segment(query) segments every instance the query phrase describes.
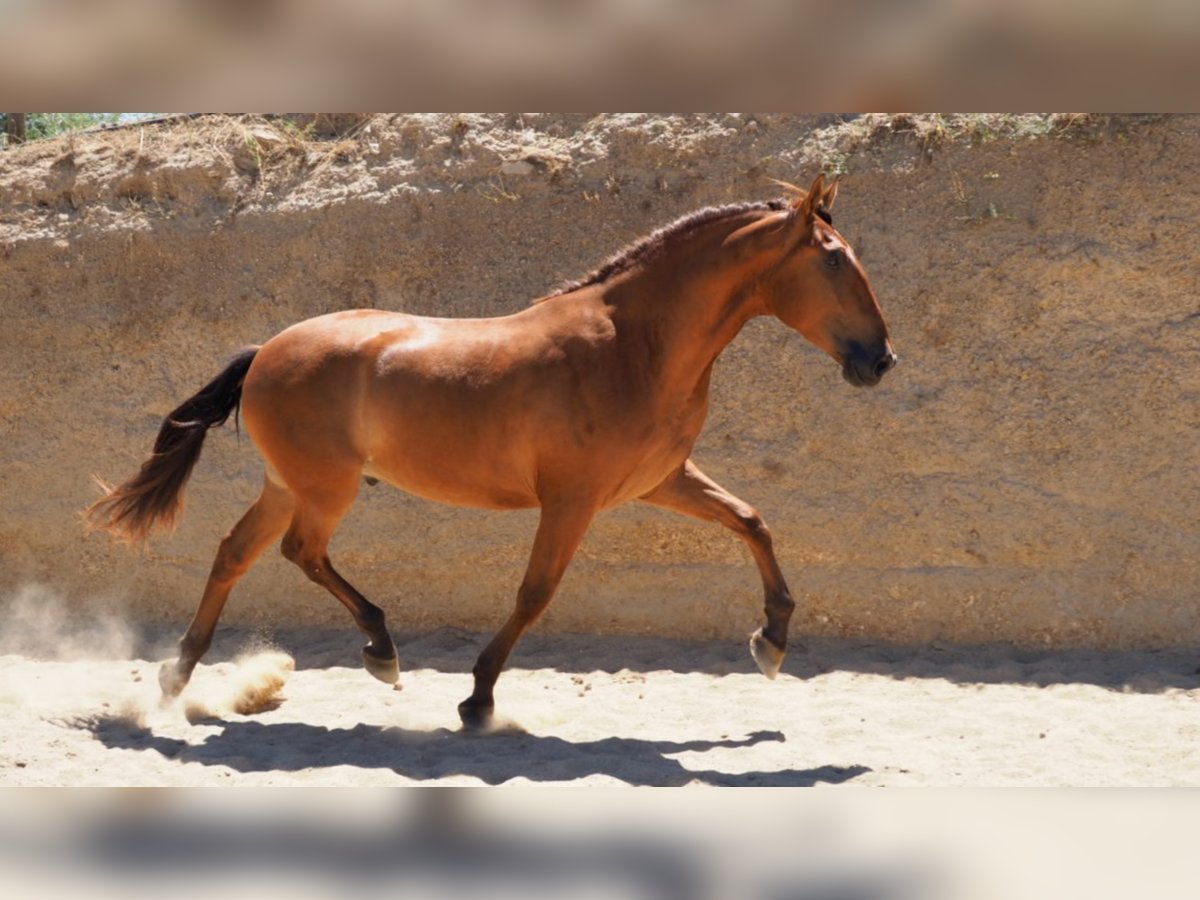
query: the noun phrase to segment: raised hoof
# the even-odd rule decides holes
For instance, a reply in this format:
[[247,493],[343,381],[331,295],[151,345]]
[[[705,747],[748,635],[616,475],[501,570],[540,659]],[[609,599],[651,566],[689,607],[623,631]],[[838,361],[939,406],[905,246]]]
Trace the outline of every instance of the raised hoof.
[[180,695],[190,679],[190,673],[186,674],[181,672],[178,660],[168,660],[160,666],[158,678],[162,694],[160,701],[160,705],[165,707],[171,703]]
[[494,704],[485,705],[474,702],[469,698],[458,705],[458,712],[465,731],[483,731],[490,727],[493,721]]
[[780,670],[786,651],[777,647],[765,637],[761,627],[750,636],[750,651],[761,672],[770,679],[775,679]]
[[394,655],[384,659],[373,655],[367,646],[362,652],[365,669],[374,677],[384,683],[395,685],[399,680],[400,674],[398,658]]

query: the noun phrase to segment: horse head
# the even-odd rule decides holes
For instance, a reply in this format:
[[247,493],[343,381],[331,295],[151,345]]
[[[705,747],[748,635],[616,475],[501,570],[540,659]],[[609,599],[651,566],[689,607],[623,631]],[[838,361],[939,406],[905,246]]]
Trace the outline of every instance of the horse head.
[[856,387],[874,386],[897,362],[883,315],[867,276],[850,243],[833,227],[830,212],[838,191],[837,177],[827,184],[824,175],[818,175],[807,192],[790,185],[784,185],[798,195],[783,215],[784,242],[783,255],[762,281],[763,299],[770,312],[840,363],[845,380]]

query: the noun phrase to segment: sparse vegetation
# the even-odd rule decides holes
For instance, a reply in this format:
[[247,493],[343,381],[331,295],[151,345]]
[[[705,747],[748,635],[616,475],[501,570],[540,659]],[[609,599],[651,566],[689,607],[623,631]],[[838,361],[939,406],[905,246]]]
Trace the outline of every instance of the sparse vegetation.
[[[998,141],[1071,140],[1096,141],[1107,139],[1123,141],[1139,126],[1156,122],[1162,116],[1118,115],[1087,113],[1022,114],[1006,113],[877,113],[842,119],[812,132],[812,144],[818,152],[812,159],[828,175],[850,175],[860,163],[858,157],[869,151],[906,142],[915,143],[928,161],[939,149],[954,146],[981,146]],[[763,165],[763,171],[770,171],[770,162]],[[1005,218],[999,212],[993,218]]]
[[514,202],[521,199],[520,195],[509,190],[505,184],[502,175],[498,175],[493,181],[480,186],[478,190],[479,194],[489,200],[496,203],[509,202]]
[[[1094,113],[1017,114],[1009,113],[952,113],[866,114],[830,127],[832,141],[837,149],[829,153],[824,169],[831,174],[845,174],[853,154],[895,136],[909,135],[918,140],[926,153],[931,154],[937,147],[959,142],[982,144],[1002,139],[1013,140],[1052,138],[1097,139],[1114,130],[1120,134],[1126,118]],[[1140,122],[1149,117],[1137,117]]]
[[[122,113],[58,113],[32,112],[25,114],[25,141],[36,141],[90,128],[116,123]],[[7,141],[7,129],[10,113],[0,113],[0,141]]]

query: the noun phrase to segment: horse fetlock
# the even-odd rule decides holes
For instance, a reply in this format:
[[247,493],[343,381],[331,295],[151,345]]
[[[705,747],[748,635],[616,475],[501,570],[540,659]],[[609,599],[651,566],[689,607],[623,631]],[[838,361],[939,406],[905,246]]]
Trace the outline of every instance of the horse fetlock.
[[[211,645],[212,639],[211,635],[195,637],[186,634],[178,643],[179,651],[179,657],[176,661],[180,669],[185,669],[190,674],[196,662],[206,654]],[[192,661],[190,665],[185,665],[185,660]]]
[[751,635],[749,645],[752,656],[762,673],[772,680],[776,677],[781,667],[786,652],[784,648],[779,647],[764,635],[763,629],[759,628]]
[[387,655],[380,655],[380,651],[371,643],[363,648],[362,653],[365,668],[373,677],[387,684],[396,684],[399,680],[399,662],[394,649],[390,646],[383,652]]
[[796,604],[789,591],[784,587],[784,590],[770,601],[769,605],[774,606],[786,616],[790,618],[795,608]]

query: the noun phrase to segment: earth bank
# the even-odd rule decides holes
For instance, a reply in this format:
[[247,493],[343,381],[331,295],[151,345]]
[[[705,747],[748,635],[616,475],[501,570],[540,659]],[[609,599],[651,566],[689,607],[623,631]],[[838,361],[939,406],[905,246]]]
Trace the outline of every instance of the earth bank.
[[[114,609],[138,618],[183,619],[191,615],[218,540],[255,496],[261,471],[254,449],[230,429],[212,435],[194,475],[182,527],[141,554],[82,533],[77,514],[94,496],[91,474],[122,480],[140,463],[164,414],[208,379],[231,353],[300,319],[336,309],[374,306],[452,317],[502,315],[589,269],[633,238],[704,205],[775,196],[769,177],[805,183],[822,168],[846,173],[834,218],[861,255],[888,317],[902,365],[874,392],[851,390],[828,359],[776,321],[754,321],[717,363],[712,412],[694,456],[708,473],[763,512],[800,605],[794,632],[906,642],[951,641],[1126,648],[1200,643],[1195,601],[1200,301],[1191,241],[1200,211],[1189,170],[1200,146],[1200,118],[829,117],[760,115],[421,115],[272,119],[209,117],[33,144],[0,155],[0,497],[0,592],[9,597],[30,584],[48,585],[80,610]],[[603,516],[593,527],[541,629],[734,639],[757,625],[761,598],[751,557],[730,534],[634,505]],[[489,513],[434,506],[382,486],[365,489],[333,544],[338,566],[407,633],[448,625],[490,631],[506,616],[536,524],[536,513]],[[350,625],[341,607],[271,553],[234,592],[227,621]]]

